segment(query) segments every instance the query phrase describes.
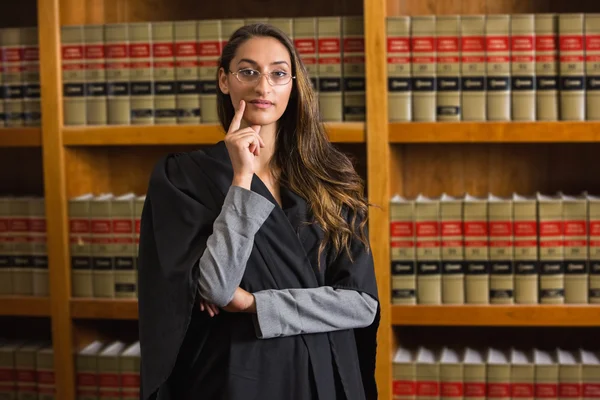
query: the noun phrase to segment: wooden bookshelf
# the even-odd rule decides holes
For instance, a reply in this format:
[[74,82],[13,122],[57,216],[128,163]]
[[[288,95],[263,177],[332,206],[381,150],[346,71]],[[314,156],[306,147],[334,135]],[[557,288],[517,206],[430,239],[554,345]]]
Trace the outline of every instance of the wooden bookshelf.
[[404,306],[396,305],[392,306],[392,324],[397,326],[406,325],[431,326],[457,326],[496,327],[516,326],[539,327],[600,327],[600,305],[547,305],[536,304],[532,305],[422,305]]
[[[213,144],[224,139],[224,133],[220,125],[212,124],[204,125],[164,125],[142,126],[109,126],[63,127],[63,138],[65,146],[88,146],[141,145],[178,145]],[[341,143],[361,143],[365,141],[365,123],[332,123],[326,125],[331,141]]]
[[21,128],[8,128],[0,127],[0,148],[7,147],[40,147],[42,144],[42,133],[41,128],[37,128],[33,127],[29,128],[25,127]]
[[72,298],[70,301],[71,318],[82,319],[106,319],[129,320],[136,320],[138,317],[138,304],[137,299],[111,299],[79,298]]
[[389,124],[389,143],[395,143],[527,143],[577,143],[600,142],[600,122],[589,121],[581,122],[564,122],[445,122],[441,123],[433,122],[413,122],[401,123],[397,122]]
[[48,297],[13,296],[0,296],[0,316],[12,316],[35,317],[47,317],[51,316],[50,298]]

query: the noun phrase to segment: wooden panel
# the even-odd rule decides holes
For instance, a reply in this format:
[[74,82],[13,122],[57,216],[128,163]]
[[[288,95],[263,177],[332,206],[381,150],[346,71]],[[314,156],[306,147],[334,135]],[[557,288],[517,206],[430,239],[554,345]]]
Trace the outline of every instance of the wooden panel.
[[600,193],[600,181],[594,173],[599,145],[570,144],[542,145],[512,144],[501,145],[487,144],[475,144],[451,145],[417,145],[393,146],[393,153],[401,152],[403,161],[400,167],[392,172],[392,180],[401,180],[402,194],[411,198],[421,193],[430,196],[438,196],[445,192],[451,195],[461,195],[466,192],[479,196],[486,196],[488,192],[503,196],[509,196],[515,191],[524,194],[533,194],[537,191],[552,193],[560,191],[570,194],[576,194],[586,190],[592,193]]
[[600,306],[594,305],[537,305],[462,305],[454,306],[450,305],[432,306],[428,305],[406,306],[392,306],[392,321],[393,325],[444,326],[563,326],[567,327],[584,326],[593,326],[600,327]]
[[50,316],[50,299],[47,297],[37,297],[15,296],[0,296],[0,316]]
[[0,195],[11,195],[22,196],[29,195],[42,196],[44,193],[42,156],[42,152],[41,148],[0,148]]
[[0,148],[9,147],[9,148],[18,147],[41,147],[41,128],[8,128],[0,127]]
[[162,21],[196,19],[235,18],[287,17],[355,15],[362,15],[362,0],[336,0],[326,1],[316,0],[296,1],[285,3],[279,1],[249,0],[245,1],[227,0],[207,2],[200,2],[193,0],[61,0],[61,24],[65,25],[74,24],[82,24],[151,21]]
[[36,0],[22,0],[20,1],[6,1],[2,2],[2,12],[0,12],[0,28],[17,27],[32,27],[37,25],[37,4]]
[[89,319],[122,319],[131,320],[138,319],[138,301],[134,299],[71,299],[70,305],[71,309],[72,318]]
[[63,400],[74,400],[75,396],[74,365],[72,349],[72,335],[69,302],[71,287],[69,264],[70,265],[67,219],[64,153],[60,128],[63,123],[60,47],[59,8],[58,0],[38,0],[39,13],[38,20],[40,43],[40,77],[43,94],[41,107],[42,113],[42,131],[47,232],[47,237],[51,302],[56,391],[56,398]]

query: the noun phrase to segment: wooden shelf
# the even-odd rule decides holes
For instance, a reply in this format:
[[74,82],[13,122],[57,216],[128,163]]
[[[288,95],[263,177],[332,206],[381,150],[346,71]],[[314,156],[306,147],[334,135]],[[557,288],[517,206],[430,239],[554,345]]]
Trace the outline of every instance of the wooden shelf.
[[392,325],[452,326],[547,326],[570,327],[600,326],[600,305],[466,305],[421,305],[405,306],[393,305],[392,310]]
[[0,316],[20,316],[43,317],[47,317],[51,315],[50,299],[47,297],[12,296],[11,296],[0,296]]
[[138,319],[138,304],[137,299],[106,299],[84,298],[73,298],[70,300],[71,318],[88,319],[109,319],[132,320]]
[[[224,134],[220,126],[215,124],[202,124],[198,125],[182,125],[104,126],[63,127],[63,141],[65,145],[70,146],[159,145],[193,145],[212,144],[216,143],[224,138]],[[330,136],[330,141],[342,143],[363,143],[365,139],[365,124],[360,122],[327,123],[326,128]]]
[[40,147],[42,142],[41,128],[8,128],[0,127],[0,148],[5,147]]
[[421,122],[389,123],[389,143],[547,143],[600,142],[600,121],[566,122],[539,122]]

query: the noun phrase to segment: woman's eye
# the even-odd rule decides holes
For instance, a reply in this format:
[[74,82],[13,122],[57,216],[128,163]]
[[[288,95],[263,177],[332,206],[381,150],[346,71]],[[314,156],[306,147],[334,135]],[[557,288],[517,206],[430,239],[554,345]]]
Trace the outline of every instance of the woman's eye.
[[256,71],[249,69],[245,69],[247,70],[241,70],[239,73],[245,76],[254,76],[256,73]]
[[288,74],[286,72],[282,71],[275,71],[274,73],[273,71],[273,76],[279,78],[284,77]]

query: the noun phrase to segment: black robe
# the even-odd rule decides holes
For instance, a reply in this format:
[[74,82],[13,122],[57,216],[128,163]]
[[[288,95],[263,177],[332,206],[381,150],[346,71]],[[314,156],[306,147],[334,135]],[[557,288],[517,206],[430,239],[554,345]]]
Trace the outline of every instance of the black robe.
[[[151,175],[141,221],[139,252],[139,336],[141,344],[141,399],[178,399],[197,389],[194,399],[227,400],[334,399],[336,388],[341,386],[347,400],[377,399],[375,379],[376,334],[379,324],[379,306],[374,323],[367,328],[267,339],[257,339],[252,314],[223,312],[212,318],[198,311],[198,264],[233,178],[232,166],[224,141],[207,149],[168,155],[157,163]],[[311,288],[327,285],[336,288],[357,290],[378,298],[372,257],[356,239],[352,244],[353,264],[344,252],[335,255],[329,250],[322,254],[321,269],[317,268],[318,244],[323,235],[317,224],[303,224],[311,219],[306,200],[282,186],[281,193],[283,203],[280,207],[262,181],[254,175],[251,190],[264,196],[276,205],[255,236],[253,246],[240,287],[250,292],[268,289]]]

